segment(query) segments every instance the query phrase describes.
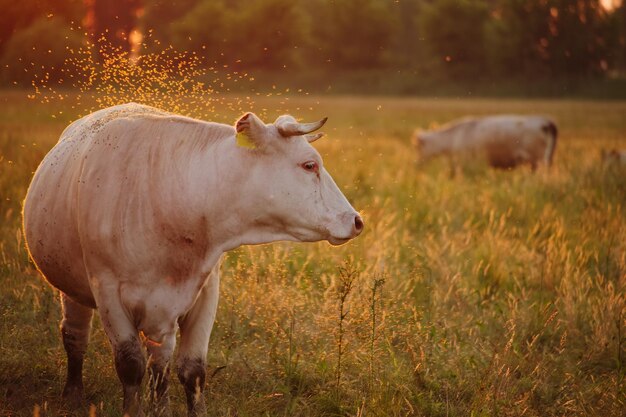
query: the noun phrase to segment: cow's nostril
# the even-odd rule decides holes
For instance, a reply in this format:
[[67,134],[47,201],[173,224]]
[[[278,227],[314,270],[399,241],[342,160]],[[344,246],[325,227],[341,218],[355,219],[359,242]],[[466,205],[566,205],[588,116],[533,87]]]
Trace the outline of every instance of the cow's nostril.
[[358,215],[356,215],[354,221],[355,228],[357,232],[359,232],[363,229],[364,225],[362,220],[360,216]]

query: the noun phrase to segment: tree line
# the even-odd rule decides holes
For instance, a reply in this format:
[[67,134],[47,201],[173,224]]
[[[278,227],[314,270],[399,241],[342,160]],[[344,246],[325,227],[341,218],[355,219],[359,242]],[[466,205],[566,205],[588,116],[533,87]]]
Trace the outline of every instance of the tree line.
[[525,79],[565,77],[600,78],[622,73],[626,65],[626,1],[608,10],[600,0],[246,0],[41,0],[30,2],[0,1],[3,11],[0,17],[0,59],[5,77],[16,79],[24,76],[19,65],[59,67],[66,53],[85,42],[85,34],[95,39],[101,38],[123,50],[131,49],[130,33],[134,30],[148,40],[140,53],[153,51],[167,45],[204,56],[208,65],[236,63],[243,68],[273,70],[288,68],[299,70],[341,71],[407,69],[421,76],[442,79],[510,78]]

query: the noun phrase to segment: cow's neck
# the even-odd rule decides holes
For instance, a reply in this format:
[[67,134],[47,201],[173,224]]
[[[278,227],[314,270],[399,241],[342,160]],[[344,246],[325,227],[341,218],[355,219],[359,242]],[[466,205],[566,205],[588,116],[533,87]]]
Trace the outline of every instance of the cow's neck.
[[[203,215],[207,216],[209,223],[209,230],[211,245],[211,251],[215,251],[220,254],[244,245],[269,243],[279,240],[289,240],[292,238],[284,233],[277,233],[271,225],[258,224],[255,214],[259,208],[255,206],[255,202],[247,199],[246,190],[250,188],[249,182],[255,173],[255,165],[258,161],[259,156],[243,148],[237,146],[234,140],[229,139],[220,143],[211,151],[214,155],[207,155],[204,163],[206,178],[202,181],[210,192],[205,194]],[[207,171],[207,161],[211,161]]]

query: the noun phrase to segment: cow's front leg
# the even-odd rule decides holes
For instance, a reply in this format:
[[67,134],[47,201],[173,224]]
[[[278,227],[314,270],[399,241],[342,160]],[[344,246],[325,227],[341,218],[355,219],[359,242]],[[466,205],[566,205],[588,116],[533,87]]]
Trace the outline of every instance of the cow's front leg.
[[141,407],[141,384],[146,368],[146,361],[141,343],[138,337],[137,336],[125,340],[113,347],[115,358],[115,367],[119,378],[123,386],[123,393],[124,397],[123,404],[123,411],[131,417],[144,416]]
[[449,173],[449,179],[453,179],[457,176],[458,172],[458,167],[459,163],[458,158],[451,154],[448,155]]
[[144,416],[141,407],[141,396],[140,389],[146,366],[146,360],[143,347],[138,335],[133,319],[122,305],[119,295],[118,285],[100,285],[96,299],[103,326],[113,348],[115,366],[118,377],[122,383],[124,396],[123,405],[123,412],[131,417]]
[[92,309],[77,303],[71,299],[66,294],[61,293],[62,312],[63,318],[61,322],[61,332],[64,346],[67,356],[67,380],[62,395],[74,408],[82,403],[84,394],[82,374],[84,355],[87,348],[93,313]]
[[177,336],[173,333],[167,335],[161,343],[156,343],[150,340],[146,341],[149,358],[149,363],[148,367],[149,373],[149,396],[152,410],[154,415],[159,416],[171,416],[171,412],[168,391],[169,386],[170,360],[174,350]]
[[189,417],[206,416],[206,407],[203,394],[206,376],[206,359],[210,335],[215,319],[219,293],[219,262],[211,272],[207,283],[201,291],[192,309],[179,321],[180,329],[180,345],[177,363],[177,368],[178,377],[185,390]]

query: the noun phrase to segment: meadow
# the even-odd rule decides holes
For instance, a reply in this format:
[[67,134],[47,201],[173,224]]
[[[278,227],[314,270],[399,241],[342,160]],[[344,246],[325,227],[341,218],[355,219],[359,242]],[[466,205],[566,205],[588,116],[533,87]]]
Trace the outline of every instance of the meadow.
[[[364,234],[344,246],[282,243],[238,249],[228,254],[222,268],[221,299],[209,349],[206,397],[210,416],[621,416],[626,408],[626,167],[602,165],[599,154],[602,148],[626,147],[626,101],[409,98],[285,95],[255,99],[252,110],[270,120],[285,111],[311,121],[327,115],[326,137],[316,143],[331,174],[366,222]],[[35,168],[69,122],[82,112],[63,99],[45,103],[27,98],[24,91],[0,91],[0,416],[121,415],[121,388],[114,370],[110,346],[96,317],[85,365],[85,388],[88,404],[78,411],[68,411],[59,399],[65,378],[65,355],[60,338],[58,293],[39,277],[27,254],[21,232],[21,204]],[[414,129],[433,126],[461,116],[495,113],[538,113],[553,116],[561,129],[553,169],[497,171],[474,164],[452,179],[445,160],[417,166],[410,139]],[[175,415],[185,415],[184,393],[173,373],[170,392]],[[215,108],[216,121],[234,123],[238,110]]]

